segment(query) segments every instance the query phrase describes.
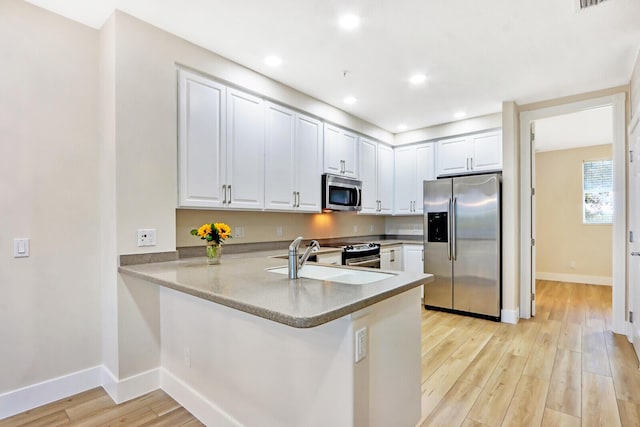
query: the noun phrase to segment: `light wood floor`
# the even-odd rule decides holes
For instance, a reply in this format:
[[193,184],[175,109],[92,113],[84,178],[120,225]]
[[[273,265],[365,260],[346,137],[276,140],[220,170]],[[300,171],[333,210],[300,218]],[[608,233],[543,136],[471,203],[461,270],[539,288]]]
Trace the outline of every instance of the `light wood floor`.
[[423,311],[422,378],[424,426],[470,427],[475,426],[640,426],[640,373],[634,351],[627,338],[611,333],[611,287],[544,281],[537,281],[537,316],[531,320],[522,320],[516,325],[503,324],[431,311]]
[[[422,388],[423,426],[470,427],[495,426],[640,426],[640,373],[633,349],[625,337],[611,333],[611,287],[543,281],[537,281],[537,316],[531,320],[522,320],[516,326],[432,311],[423,311],[422,328]],[[50,426],[63,425],[98,426],[124,425],[129,426],[202,426],[200,422],[160,390],[116,406],[104,391],[99,388],[0,421],[0,426]]]
[[88,427],[109,426],[141,426],[168,427],[181,426],[188,427],[205,426],[160,389],[130,401],[116,405],[102,388],[97,388],[17,415],[0,421],[0,427],[27,426],[31,427],[42,426],[84,426]]

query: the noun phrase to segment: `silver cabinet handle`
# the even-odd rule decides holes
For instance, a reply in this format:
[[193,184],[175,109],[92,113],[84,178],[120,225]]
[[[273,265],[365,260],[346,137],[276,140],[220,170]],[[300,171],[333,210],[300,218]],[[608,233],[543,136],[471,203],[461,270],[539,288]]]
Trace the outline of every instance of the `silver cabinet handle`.
[[630,255],[633,256],[640,256],[640,252],[636,251],[633,252],[632,251]]
[[300,207],[300,192],[296,192],[297,194],[297,202],[296,207]]
[[222,188],[224,195],[223,204],[224,206],[227,202],[227,189],[226,191],[227,186],[225,185],[223,185]]
[[424,249],[422,249],[421,258],[422,261],[424,261]]
[[390,252],[391,255],[390,262],[395,262],[395,249],[391,249]]
[[227,186],[229,193],[229,198],[227,204],[231,205],[232,198],[231,185],[229,185]]
[[293,207],[295,208],[297,205],[297,193],[295,190],[293,193]]
[[473,157],[471,157],[470,160],[470,168],[472,171],[474,167],[473,164]]

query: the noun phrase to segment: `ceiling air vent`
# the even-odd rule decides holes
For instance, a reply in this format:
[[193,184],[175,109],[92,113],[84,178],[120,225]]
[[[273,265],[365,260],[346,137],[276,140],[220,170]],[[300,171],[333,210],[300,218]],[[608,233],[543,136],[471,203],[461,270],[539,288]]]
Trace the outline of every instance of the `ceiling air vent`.
[[583,9],[587,8],[591,6],[595,6],[607,0],[577,0],[578,2],[579,9]]

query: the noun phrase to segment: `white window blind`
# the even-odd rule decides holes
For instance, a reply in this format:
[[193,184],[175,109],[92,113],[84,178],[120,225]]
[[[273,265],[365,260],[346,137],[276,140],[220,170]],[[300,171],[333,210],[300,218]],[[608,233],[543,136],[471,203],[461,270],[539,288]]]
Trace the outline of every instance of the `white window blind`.
[[587,161],[583,162],[583,223],[588,224],[608,224],[612,223],[613,215],[613,179],[612,160],[602,160],[598,161]]

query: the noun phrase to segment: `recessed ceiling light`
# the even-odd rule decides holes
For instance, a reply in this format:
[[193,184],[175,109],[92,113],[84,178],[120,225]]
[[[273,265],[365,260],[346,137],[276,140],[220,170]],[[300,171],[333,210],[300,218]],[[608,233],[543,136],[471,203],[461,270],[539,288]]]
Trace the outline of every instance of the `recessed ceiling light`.
[[269,56],[265,57],[264,61],[266,65],[273,67],[276,67],[282,64],[282,60],[280,57],[271,55],[272,56]]
[[339,20],[339,24],[343,29],[348,30],[352,30],[358,27],[360,22],[360,18],[358,15],[352,14],[344,14]]
[[415,74],[410,77],[409,82],[412,84],[417,85],[425,82],[427,77],[423,74]]
[[455,113],[454,116],[455,119],[461,119],[467,116],[466,112],[460,111]]
[[348,96],[344,98],[343,101],[345,104],[353,104],[357,102],[357,99],[355,97],[351,96]]
[[398,130],[403,131],[407,129],[407,125],[405,124],[401,124],[397,126]]

